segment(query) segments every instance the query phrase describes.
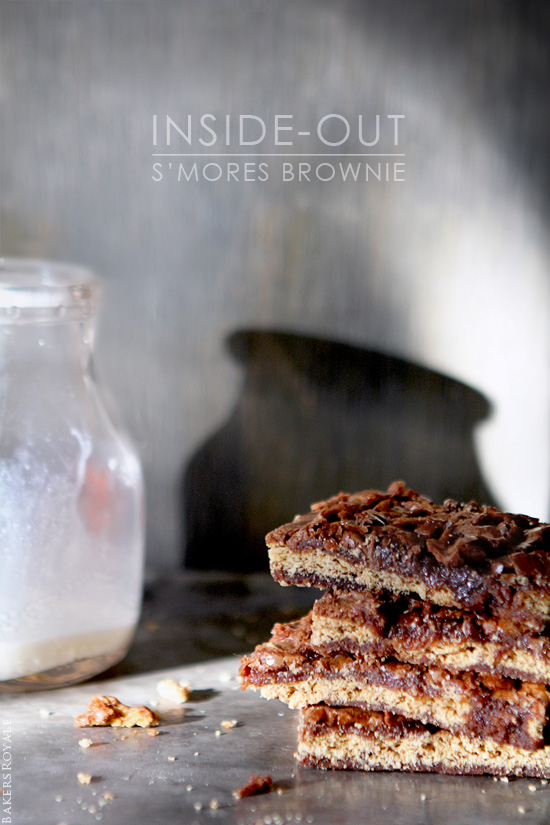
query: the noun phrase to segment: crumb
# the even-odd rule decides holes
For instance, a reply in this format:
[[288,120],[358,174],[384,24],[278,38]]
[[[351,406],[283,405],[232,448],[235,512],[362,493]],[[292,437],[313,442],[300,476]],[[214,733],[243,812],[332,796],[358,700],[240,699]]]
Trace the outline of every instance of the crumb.
[[[63,801],[63,797],[61,794],[57,794],[54,798],[56,802],[60,802]],[[3,791],[2,792],[3,794]]]
[[500,781],[504,783],[508,783],[509,781],[508,777],[505,776],[501,776],[500,779]]
[[237,726],[239,722],[235,719],[231,720],[223,720],[221,723],[221,727],[228,730],[233,728]]
[[176,761],[176,757],[172,755],[170,755],[167,757],[168,761],[172,761],[170,762]]
[[536,785],[532,784],[529,784],[528,789],[530,792],[534,792],[537,790]]
[[108,790],[103,793],[103,798],[108,801],[110,801],[114,799],[114,795],[109,791]]
[[427,798],[425,793],[421,793],[420,795],[420,799],[422,802],[426,801],[426,797]]
[[202,803],[201,803],[197,801],[193,803],[193,806],[196,811],[198,811],[202,810]]
[[220,730],[216,730],[215,732],[215,736],[218,737],[222,736],[221,735],[221,731]]
[[217,810],[219,807],[219,801],[215,798],[214,798],[210,800],[209,804],[209,808],[212,810]]
[[238,799],[263,793],[270,791],[272,787],[272,780],[271,776],[264,776],[252,775],[244,786],[237,790],[233,791],[233,796]]
[[149,621],[145,623],[145,628],[150,632],[155,632],[159,629],[160,625],[157,621]]
[[83,772],[78,772],[77,775],[77,779],[80,784],[84,785],[88,785],[92,782],[92,778],[91,774]]
[[77,727],[96,726],[127,727],[137,726],[142,727],[156,726],[159,721],[158,716],[146,706],[138,706],[130,707],[122,704],[116,697],[97,695],[91,699],[86,712],[76,717],[75,723]]
[[83,738],[79,740],[78,739],[78,743],[81,748],[86,749],[90,748],[91,747],[93,743],[91,739],[87,738]]
[[90,805],[88,808],[88,812],[91,814],[95,814],[97,811],[97,809],[95,805]]
[[541,785],[546,785],[548,784],[548,780],[544,779],[541,779],[540,782]]
[[168,678],[158,682],[156,686],[157,693],[163,698],[178,704],[187,703],[191,690],[189,683],[185,682],[176,682],[174,679]]
[[276,791],[277,794],[279,795],[283,795],[284,792],[282,787],[278,787]]
[[189,792],[193,790],[193,786],[191,785],[187,785],[185,790]]
[[159,734],[158,730],[154,729],[149,729],[145,732],[150,736],[154,736],[155,737],[159,735]]
[[525,807],[521,806],[518,806],[517,809],[518,813],[523,814],[527,813]]

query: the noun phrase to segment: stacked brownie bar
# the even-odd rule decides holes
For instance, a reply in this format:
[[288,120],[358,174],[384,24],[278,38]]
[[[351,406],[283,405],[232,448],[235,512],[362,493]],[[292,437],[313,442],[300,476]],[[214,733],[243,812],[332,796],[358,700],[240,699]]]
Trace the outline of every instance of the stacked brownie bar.
[[447,500],[440,506],[397,481],[386,492],[372,491],[340,495],[314,505],[310,511],[267,535],[272,576],[283,585],[313,586],[327,590],[308,615],[294,623],[275,625],[271,639],[241,661],[241,687],[259,689],[265,698],[277,698],[300,711],[297,757],[302,764],[317,767],[550,777],[550,693],[545,685],[550,682],[550,526],[527,516],[504,513],[493,507]]

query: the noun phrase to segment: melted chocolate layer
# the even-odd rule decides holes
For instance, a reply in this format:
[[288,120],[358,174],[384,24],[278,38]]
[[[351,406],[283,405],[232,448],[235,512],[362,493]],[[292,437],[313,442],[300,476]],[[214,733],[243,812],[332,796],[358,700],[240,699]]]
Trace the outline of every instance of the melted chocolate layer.
[[442,588],[451,592],[458,605],[478,611],[492,605],[494,609],[505,609],[521,618],[541,616],[540,606],[531,602],[530,593],[545,601],[550,593],[550,525],[524,515],[503,512],[494,507],[451,500],[438,504],[395,481],[386,492],[368,490],[354,494],[343,493],[313,505],[310,513],[298,516],[293,521],[270,532],[266,538],[269,547],[283,546],[304,557],[304,569],[286,574],[284,570],[273,569],[274,578],[292,583],[317,585],[347,589],[362,587],[352,580],[326,578],[307,567],[307,554],[314,550],[342,558],[354,566],[395,573],[410,583],[413,591],[415,579],[434,591]]
[[316,768],[378,771],[385,770],[424,771],[453,774],[550,777],[550,746],[531,752],[508,745],[492,745],[485,740],[475,739],[466,742],[464,737],[454,735],[443,729],[415,722],[398,715],[354,708],[331,708],[320,705],[303,709],[300,714],[297,758],[303,766]]
[[406,664],[390,658],[384,659],[352,653],[323,654],[311,645],[311,614],[296,622],[275,625],[271,641],[257,646],[253,653],[243,657],[239,672],[242,687],[300,683],[326,683],[335,679],[380,686],[409,694],[418,704],[421,717],[428,705],[425,699],[445,701],[450,695],[455,702],[463,699],[467,704],[467,718],[462,727],[473,735],[511,744],[524,748],[538,748],[544,745],[544,729],[550,704],[550,694],[542,684],[519,683],[501,676],[475,673],[470,671],[452,674],[441,667]]
[[[549,682],[550,642],[548,625],[541,621],[538,625],[538,632],[524,632],[522,627],[507,617],[444,607],[424,602],[417,598],[385,592],[353,591],[334,591],[326,593],[316,601],[312,610],[312,627],[314,644],[322,653],[335,653],[344,651],[365,652],[374,651],[377,655],[394,656],[401,660],[437,664],[438,648],[443,646],[448,654],[465,646],[471,649],[491,648],[491,654],[487,657],[489,664],[485,664],[483,655],[479,656],[475,667],[466,668],[501,673],[506,676],[537,682]],[[520,661],[525,670],[521,670],[508,655],[511,651],[520,651],[526,654]],[[338,628],[341,634],[338,638],[330,638],[332,623]],[[447,660],[442,666],[454,670]],[[319,643],[317,634],[323,634],[323,641]],[[361,634],[367,631],[368,641]]]

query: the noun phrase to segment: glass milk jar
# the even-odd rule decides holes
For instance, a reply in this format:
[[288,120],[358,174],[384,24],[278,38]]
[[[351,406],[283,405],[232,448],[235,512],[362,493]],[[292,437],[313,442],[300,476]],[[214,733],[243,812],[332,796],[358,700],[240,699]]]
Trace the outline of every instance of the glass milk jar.
[[84,679],[119,661],[127,651],[139,614],[141,603],[144,531],[142,474],[138,457],[126,437],[115,428],[102,402],[94,378],[92,352],[98,286],[91,273],[78,267],[38,261],[0,259],[0,690],[30,690],[64,685]]

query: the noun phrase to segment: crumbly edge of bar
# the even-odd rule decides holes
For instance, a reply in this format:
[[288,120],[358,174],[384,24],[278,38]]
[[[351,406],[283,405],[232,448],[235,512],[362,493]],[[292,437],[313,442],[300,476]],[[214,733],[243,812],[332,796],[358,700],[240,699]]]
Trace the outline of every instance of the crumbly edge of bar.
[[418,698],[403,690],[392,689],[379,685],[355,684],[346,679],[316,679],[306,682],[269,684],[259,687],[261,695],[267,699],[278,699],[294,710],[323,703],[333,707],[348,706],[362,707],[371,710],[403,715],[408,718],[470,736],[480,735],[480,726],[484,723],[487,727],[484,735],[496,740],[506,738],[516,744],[532,748],[540,747],[543,736],[542,724],[535,719],[528,719],[522,728],[514,730],[499,729],[499,718],[495,719],[493,729],[489,724],[491,720],[478,720],[472,712],[472,705],[456,692],[445,692],[436,698],[425,696]]
[[374,653],[379,656],[393,656],[404,662],[423,665],[435,664],[454,673],[467,670],[499,674],[513,679],[544,684],[550,683],[550,659],[530,652],[494,642],[479,642],[465,641],[458,643],[434,642],[426,649],[401,645],[397,639],[381,639],[368,627],[326,617],[321,619],[313,614],[311,644],[324,653],[353,652],[363,654]]
[[[284,544],[271,543],[268,547],[271,574],[274,580],[284,585],[311,586],[322,589],[385,590],[406,595],[413,593],[423,600],[446,607],[471,608],[470,604],[463,604],[448,586],[431,587],[419,579],[411,579],[394,572],[386,570],[379,570],[354,564],[342,556],[315,548],[309,548],[307,552],[297,553],[291,550]],[[528,591],[521,595],[521,610],[518,606],[519,602],[508,612],[516,618],[519,613],[527,622],[530,616],[545,620],[550,619],[550,598]],[[501,613],[506,614],[506,609],[503,605]]]
[[485,739],[478,739],[444,730],[406,733],[400,737],[366,736],[357,731],[347,730],[343,732],[329,728],[316,732],[314,737],[300,730],[297,757],[303,766],[327,769],[342,769],[368,771],[384,771],[435,772],[448,774],[469,775],[490,774],[500,776],[517,776],[550,778],[550,746],[535,750],[527,750]]

